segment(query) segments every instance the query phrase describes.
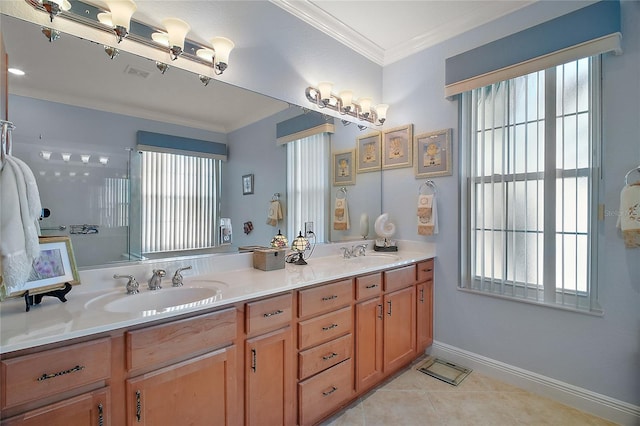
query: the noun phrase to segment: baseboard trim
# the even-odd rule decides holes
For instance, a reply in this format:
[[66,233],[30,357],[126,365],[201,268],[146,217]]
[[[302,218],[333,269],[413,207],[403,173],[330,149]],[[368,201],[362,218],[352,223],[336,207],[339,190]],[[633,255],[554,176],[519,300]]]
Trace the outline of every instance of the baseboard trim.
[[438,356],[472,369],[486,375],[531,392],[551,398],[559,402],[622,425],[640,425],[640,406],[635,405],[600,394],[544,376],[449,345],[434,340],[433,345],[426,351],[431,355]]

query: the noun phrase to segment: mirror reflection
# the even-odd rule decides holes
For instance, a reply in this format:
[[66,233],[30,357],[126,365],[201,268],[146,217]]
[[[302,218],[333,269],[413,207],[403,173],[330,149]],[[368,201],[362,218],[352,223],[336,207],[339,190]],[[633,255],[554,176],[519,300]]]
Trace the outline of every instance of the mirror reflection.
[[[27,162],[37,178],[43,205],[51,214],[40,222],[44,235],[71,235],[79,267],[95,266],[120,261],[131,261],[152,257],[173,257],[178,254],[197,254],[203,251],[143,250],[141,212],[134,201],[141,197],[140,174],[140,151],[137,147],[137,133],[141,131],[227,145],[228,159],[220,164],[216,203],[210,213],[215,219],[211,229],[190,228],[213,234],[213,252],[235,251],[237,247],[268,244],[280,228],[285,233],[304,226],[288,221],[287,147],[276,145],[276,124],[304,113],[299,107],[215,80],[204,86],[195,74],[174,68],[161,75],[152,61],[123,52],[113,60],[106,56],[103,47],[65,34],[51,44],[42,36],[39,26],[3,15],[1,26],[10,66],[22,68],[27,75],[9,77],[9,120],[15,123],[13,154]],[[352,225],[350,230],[333,230],[334,200],[339,188],[327,180],[324,189],[326,202],[323,208],[324,234],[318,236],[319,241],[337,241],[361,238],[360,215],[367,214],[373,220],[380,212],[380,173],[355,174],[355,185],[348,186]],[[336,119],[335,132],[331,137],[329,152],[355,148],[355,141],[363,132],[355,125],[345,126]],[[270,202],[278,193],[284,216],[274,226],[267,224]],[[219,228],[221,218],[229,218],[232,226],[231,244],[223,244]],[[254,179],[251,194],[244,190],[244,177],[249,175]],[[190,223],[194,220],[188,215],[183,220]]]

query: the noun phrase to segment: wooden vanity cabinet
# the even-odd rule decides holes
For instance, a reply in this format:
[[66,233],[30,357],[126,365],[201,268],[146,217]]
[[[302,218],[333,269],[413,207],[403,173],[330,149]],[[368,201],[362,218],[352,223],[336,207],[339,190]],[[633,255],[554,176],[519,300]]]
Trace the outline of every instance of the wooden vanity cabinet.
[[244,376],[245,380],[245,425],[295,425],[295,415],[294,389],[295,381],[294,348],[291,322],[293,317],[292,293],[251,302],[246,304],[246,332]]
[[417,264],[416,304],[417,334],[417,339],[416,348],[419,355],[423,353],[433,342],[433,298],[434,276],[434,259],[430,259]]
[[237,400],[237,347],[234,342],[237,336],[237,316],[235,307],[155,326],[125,332],[127,368],[130,378],[125,381],[126,407],[126,425],[176,425],[180,424],[197,425],[234,425],[242,423],[242,407]]
[[362,392],[376,385],[383,377],[383,325],[382,272],[356,278],[355,330],[355,388],[358,393]]

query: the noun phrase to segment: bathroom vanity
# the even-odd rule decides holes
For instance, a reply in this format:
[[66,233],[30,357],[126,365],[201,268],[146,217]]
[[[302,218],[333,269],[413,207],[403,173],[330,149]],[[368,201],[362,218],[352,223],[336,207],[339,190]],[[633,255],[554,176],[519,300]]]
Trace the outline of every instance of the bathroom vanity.
[[[118,298],[102,303],[109,289],[72,295],[66,305],[49,301],[28,313],[19,311],[17,300],[0,304],[2,317],[1,391],[0,408],[2,425],[161,425],[194,424],[312,425],[322,421],[424,353],[432,341],[433,250],[401,251],[396,255],[347,259],[334,255],[312,259],[307,266],[288,265],[282,270],[266,272],[248,268],[185,277],[185,286],[173,289],[167,281],[159,292],[192,294],[195,290],[216,286],[215,296],[165,309],[148,309],[142,298],[154,296],[148,291],[128,296],[119,288]],[[51,320],[45,334],[35,329],[46,316]],[[133,312],[120,312],[119,306],[129,306]],[[57,315],[63,324],[54,323]]]

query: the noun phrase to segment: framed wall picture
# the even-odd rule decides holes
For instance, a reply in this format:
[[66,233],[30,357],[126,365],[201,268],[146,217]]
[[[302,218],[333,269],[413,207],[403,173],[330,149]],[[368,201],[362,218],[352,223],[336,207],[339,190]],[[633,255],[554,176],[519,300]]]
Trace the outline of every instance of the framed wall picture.
[[357,138],[357,173],[361,173],[377,171],[381,170],[381,132],[376,132]]
[[451,164],[452,160],[451,143],[451,129],[446,129],[422,134],[416,135],[414,139],[414,166],[416,178],[426,178],[451,175],[452,171]]
[[355,176],[356,172],[354,168],[355,150],[344,151],[334,152],[332,155],[332,174],[333,186],[355,185]]
[[384,131],[382,138],[382,169],[387,169],[408,167],[412,167],[413,157],[412,153],[413,141],[413,124],[403,126],[394,128]]
[[242,175],[242,181],[243,195],[253,194],[254,192],[254,175],[252,174]]
[[30,294],[36,294],[58,289],[63,288],[67,282],[72,285],[80,284],[79,276],[75,259],[70,239],[68,236],[58,236],[54,237],[39,237],[40,253],[39,257],[33,261],[30,275],[24,287],[18,292],[10,294],[9,296],[20,296],[28,289]]

